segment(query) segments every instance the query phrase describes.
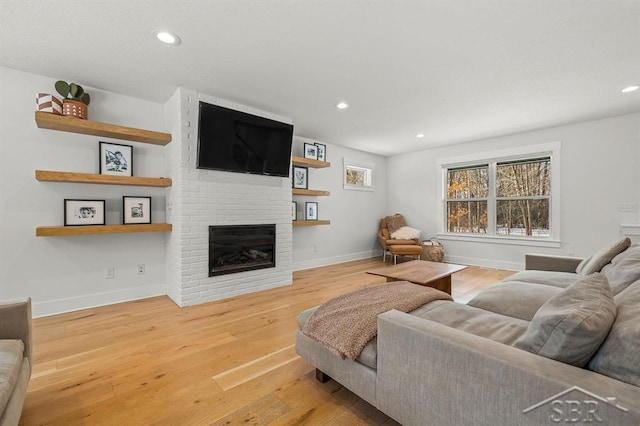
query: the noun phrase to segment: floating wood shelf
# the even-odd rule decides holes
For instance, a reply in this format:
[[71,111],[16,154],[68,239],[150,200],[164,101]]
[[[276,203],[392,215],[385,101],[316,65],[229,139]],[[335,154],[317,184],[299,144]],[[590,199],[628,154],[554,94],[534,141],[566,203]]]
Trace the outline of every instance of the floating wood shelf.
[[83,173],[55,171],[35,170],[36,179],[40,181],[78,183],[118,185],[157,187],[168,187],[172,185],[172,180],[168,178],[136,177],[111,175],[106,175]]
[[294,227],[311,226],[324,225],[328,225],[330,224],[330,220],[298,220],[296,221],[292,221],[293,228]]
[[292,161],[293,165],[305,167],[318,168],[323,168],[330,167],[332,163],[328,162],[320,161],[312,159],[309,159],[301,157],[293,156]]
[[65,236],[83,235],[106,234],[129,233],[156,232],[164,232],[172,230],[172,224],[164,223],[158,223],[154,224],[143,224],[121,225],[100,225],[78,226],[45,226],[36,228],[36,236],[42,237]]
[[297,188],[293,188],[292,190],[292,194],[294,195],[313,196],[328,196],[330,195],[330,191],[318,190],[313,190]]
[[50,113],[35,111],[35,118],[38,128],[63,131],[96,136],[102,136],[112,138],[146,143],[158,145],[165,145],[171,142],[172,138],[171,134],[152,131],[128,127],[86,120],[74,117],[58,115]]

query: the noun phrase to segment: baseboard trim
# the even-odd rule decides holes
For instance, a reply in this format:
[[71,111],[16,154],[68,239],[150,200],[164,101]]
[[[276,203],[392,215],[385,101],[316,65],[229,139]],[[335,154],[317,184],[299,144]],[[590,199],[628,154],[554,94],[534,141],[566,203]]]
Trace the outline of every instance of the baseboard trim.
[[166,289],[164,284],[157,284],[148,286],[134,287],[120,290],[84,295],[70,298],[60,299],[42,302],[33,301],[33,317],[36,318],[103,306],[163,295],[167,294]]
[[296,271],[331,265],[334,264],[369,258],[383,255],[381,250],[372,250],[368,251],[360,252],[337,256],[323,258],[306,261],[294,262],[291,270]]

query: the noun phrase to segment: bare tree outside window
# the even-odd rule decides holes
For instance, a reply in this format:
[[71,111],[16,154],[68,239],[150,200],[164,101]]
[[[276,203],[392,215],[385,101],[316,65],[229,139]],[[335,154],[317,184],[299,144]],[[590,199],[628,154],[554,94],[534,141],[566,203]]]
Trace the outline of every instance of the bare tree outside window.
[[521,161],[498,163],[496,169],[496,233],[506,235],[539,236],[550,236],[549,212],[550,186],[550,158],[543,158]]
[[344,178],[343,185],[344,189],[366,191],[374,191],[374,180],[375,164],[359,161],[350,160],[345,158],[343,159],[344,171]]
[[[550,237],[551,161],[550,157],[484,164],[469,167],[451,168],[447,169],[447,198],[446,203],[447,231],[454,233],[487,233],[499,235],[539,237]],[[495,229],[488,233],[489,224],[495,225]],[[490,222],[488,217],[490,213],[495,215]],[[489,188],[492,184],[494,192]]]
[[365,184],[366,174],[366,170],[359,168],[348,167],[346,171],[346,183],[351,185],[355,185],[362,186]]
[[487,205],[489,193],[489,173],[488,164],[474,167],[452,169],[448,169],[447,212],[447,232],[476,233],[487,233]]

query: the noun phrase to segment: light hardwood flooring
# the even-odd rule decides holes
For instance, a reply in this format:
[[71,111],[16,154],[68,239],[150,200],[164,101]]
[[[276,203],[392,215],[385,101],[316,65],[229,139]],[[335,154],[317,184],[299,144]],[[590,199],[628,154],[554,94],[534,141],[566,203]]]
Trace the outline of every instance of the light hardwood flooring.
[[[314,368],[295,354],[296,314],[342,293],[384,282],[385,278],[366,274],[366,270],[383,265],[379,257],[295,272],[293,285],[186,308],[178,308],[168,297],[158,297],[42,318],[34,320],[35,363],[21,420],[22,425],[58,424],[141,425],[157,424],[176,425],[278,424],[393,425],[398,424],[334,381],[322,384],[315,380]],[[512,272],[471,267],[453,276],[453,298],[465,303],[480,290],[498,282]]]

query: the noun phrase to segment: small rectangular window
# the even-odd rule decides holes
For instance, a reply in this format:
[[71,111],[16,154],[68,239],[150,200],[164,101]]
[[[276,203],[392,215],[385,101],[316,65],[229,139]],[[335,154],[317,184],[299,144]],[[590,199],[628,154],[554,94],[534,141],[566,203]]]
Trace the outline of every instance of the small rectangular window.
[[343,161],[344,165],[344,189],[374,191],[374,174],[375,166],[372,164],[344,159]]

